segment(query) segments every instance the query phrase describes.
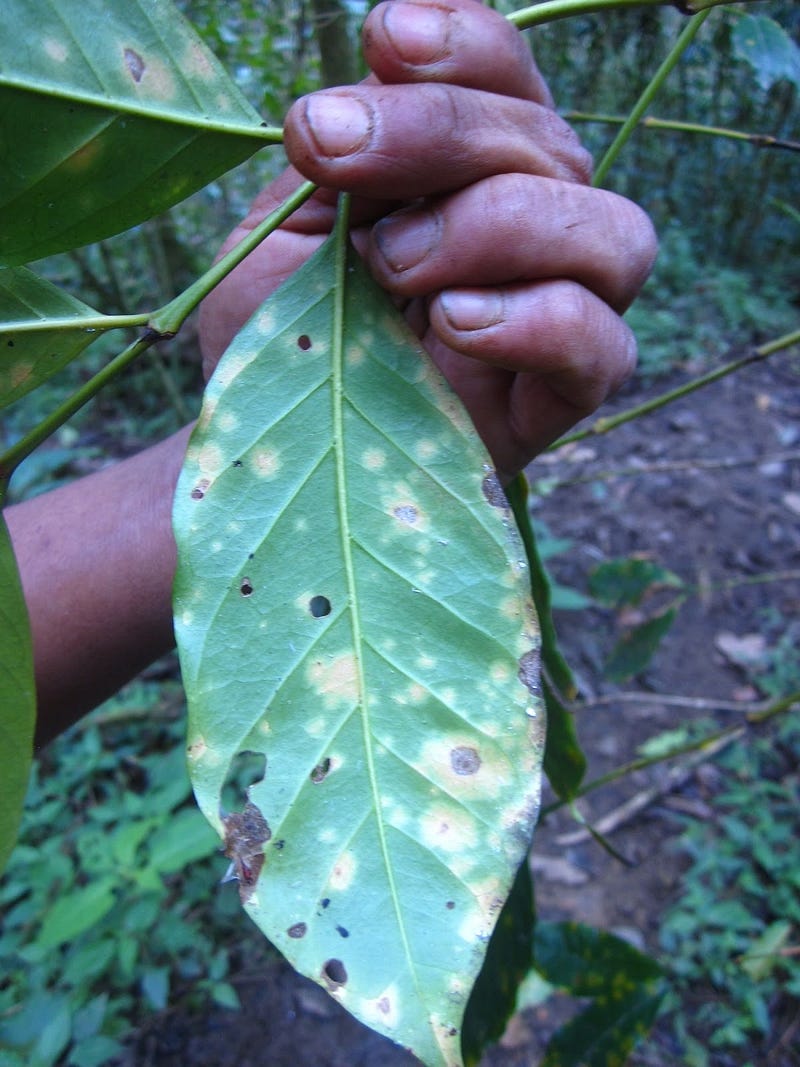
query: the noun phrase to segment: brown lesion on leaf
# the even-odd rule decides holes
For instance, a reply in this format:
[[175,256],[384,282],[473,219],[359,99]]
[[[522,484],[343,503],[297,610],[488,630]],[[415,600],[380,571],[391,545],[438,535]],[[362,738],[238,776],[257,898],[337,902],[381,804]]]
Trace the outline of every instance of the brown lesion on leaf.
[[331,759],[327,757],[314,767],[310,774],[310,779],[313,783],[318,784],[322,782],[327,776],[331,769]]
[[508,501],[499,479],[495,471],[491,470],[484,478],[482,484],[482,490],[484,496],[491,506],[499,508],[505,511],[509,511],[509,506]]
[[533,697],[538,697],[540,693],[541,654],[539,648],[532,648],[520,658],[518,677]]
[[201,478],[192,489],[190,495],[193,500],[202,500],[204,497],[211,483],[210,479],[206,478]]
[[222,817],[224,832],[224,852],[232,862],[233,872],[239,883],[239,891],[242,902],[246,902],[252,894],[264,863],[263,845],[272,837],[268,823],[258,807],[249,800],[241,813],[235,812]]
[[146,70],[146,65],[144,60],[140,54],[133,49],[126,47],[123,52],[125,65],[132,79],[139,85]]
[[478,751],[474,748],[469,746],[461,745],[453,748],[450,753],[450,765],[455,774],[462,776],[468,776],[476,774],[480,768],[482,761]]
[[293,939],[301,939],[307,934],[307,924],[304,922],[298,922],[287,928],[287,935]]

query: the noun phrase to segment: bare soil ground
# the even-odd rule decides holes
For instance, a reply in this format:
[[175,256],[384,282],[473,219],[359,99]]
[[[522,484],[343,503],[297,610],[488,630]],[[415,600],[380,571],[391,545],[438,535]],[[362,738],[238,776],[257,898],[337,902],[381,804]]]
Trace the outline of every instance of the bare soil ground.
[[[529,472],[532,479],[552,478],[559,486],[536,504],[535,513],[553,533],[573,541],[573,549],[550,562],[560,583],[585,590],[589,571],[603,560],[636,553],[670,568],[700,591],[686,602],[675,625],[645,673],[626,687],[650,698],[639,703],[615,697],[619,689],[602,680],[602,665],[617,634],[612,613],[598,609],[559,613],[557,621],[564,651],[579,679],[587,706],[578,715],[579,738],[589,758],[589,779],[631,759],[641,741],[699,715],[730,721],[728,706],[758,697],[745,673],[718,650],[719,634],[748,635],[762,629],[766,611],[797,619],[800,610],[800,361],[777,355],[646,418],[540,459]],[[622,934],[657,955],[659,918],[674,896],[683,865],[673,846],[680,813],[704,817],[713,788],[714,766],[700,764],[672,789],[663,766],[643,771],[588,796],[582,808],[594,822],[633,796],[652,789],[656,793],[644,809],[611,833],[612,844],[634,864],[627,869],[590,840],[582,839],[569,816],[557,812],[538,831],[533,853],[538,909],[545,919],[573,919]],[[177,1005],[136,1036],[128,1064],[167,1067],[412,1067],[416,1060],[351,1020],[326,994],[278,962],[234,979],[244,1006],[241,1013],[215,1009],[200,1016]],[[547,1006],[515,1016],[501,1042],[485,1054],[482,1067],[533,1067],[559,1017]],[[678,1064],[667,1034],[657,1028],[639,1064]],[[626,408],[666,386],[629,388],[608,410]],[[675,707],[663,695],[703,698],[709,705]],[[774,581],[743,584],[741,579],[784,574]],[[756,1049],[754,1063],[767,1062]]]

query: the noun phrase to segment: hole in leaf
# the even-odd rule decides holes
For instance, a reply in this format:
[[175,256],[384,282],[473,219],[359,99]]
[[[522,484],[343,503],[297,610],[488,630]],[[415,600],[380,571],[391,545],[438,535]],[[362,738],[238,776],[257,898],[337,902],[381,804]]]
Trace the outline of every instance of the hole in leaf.
[[307,931],[307,924],[303,922],[298,922],[288,928],[287,933],[290,938],[297,939],[303,938]]
[[243,463],[241,459],[236,459],[235,461],[234,459],[232,466],[235,468],[239,468],[243,467]]
[[312,346],[312,342],[309,336],[305,334],[299,336],[297,342],[298,347],[303,351],[308,351]]
[[331,611],[331,603],[325,596],[317,595],[312,597],[309,603],[309,610],[314,618],[320,618],[329,615]]
[[240,584],[240,592],[243,597],[248,597],[252,595],[254,591],[254,588],[250,578],[246,577],[243,577]]
[[247,800],[249,788],[264,778],[266,770],[266,757],[264,753],[260,753],[249,750],[241,750],[231,761],[221,793],[223,810],[231,811],[240,807]]
[[285,844],[285,839],[280,839],[275,841],[273,846],[276,850],[280,851],[284,848]]
[[323,965],[322,972],[323,976],[330,984],[338,986],[347,983],[347,975],[346,968],[340,959],[330,959]]
[[313,783],[318,784],[322,782],[328,774],[330,770],[331,762],[330,758],[327,757],[315,766],[310,775],[310,778]]

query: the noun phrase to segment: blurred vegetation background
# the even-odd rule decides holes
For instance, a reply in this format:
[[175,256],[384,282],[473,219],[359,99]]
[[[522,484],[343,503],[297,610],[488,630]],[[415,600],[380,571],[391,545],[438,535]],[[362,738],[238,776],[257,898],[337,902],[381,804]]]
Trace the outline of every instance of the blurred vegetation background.
[[[174,662],[167,660],[41,754],[33,779],[21,842],[0,885],[0,1064],[44,1066],[61,1062],[88,1067],[110,1062],[130,1028],[182,995],[235,1007],[237,995],[228,978],[245,961],[253,967],[270,951],[265,944],[255,948],[240,917],[235,886],[215,887],[225,868],[214,838],[193,806],[183,764],[183,705]],[[654,277],[629,316],[640,340],[642,374],[649,379],[680,369],[698,373],[737,351],[796,327],[800,304],[797,267],[800,244],[798,83],[752,66],[737,43],[736,25],[750,5],[734,4],[714,12],[652,110],[660,118],[723,127],[795,142],[795,151],[759,147],[747,141],[640,128],[610,176],[609,186],[641,202],[651,214],[662,241]],[[269,149],[167,214],[114,239],[37,265],[49,278],[104,312],[130,312],[162,305],[209,264],[222,240],[258,191],[284,164],[279,150]],[[321,86],[359,76],[356,41],[367,4],[338,0],[179,0],[179,4],[264,118],[278,124],[294,98]],[[618,128],[596,116],[625,116],[680,30],[684,18],[671,8],[647,7],[559,21],[530,32],[531,46],[559,104],[598,159]],[[17,500],[131,452],[185,424],[198,410],[201,386],[195,327],[190,322],[175,342],[149,354],[20,468],[11,490]],[[7,445],[123,346],[112,336],[8,413],[0,427]],[[770,0],[754,9],[777,20],[795,42],[800,42],[800,7],[795,0]]]

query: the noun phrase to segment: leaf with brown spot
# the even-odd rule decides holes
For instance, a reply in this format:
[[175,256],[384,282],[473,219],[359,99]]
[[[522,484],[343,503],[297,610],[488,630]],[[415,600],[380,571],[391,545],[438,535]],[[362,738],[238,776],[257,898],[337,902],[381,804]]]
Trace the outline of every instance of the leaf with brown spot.
[[122,232],[178,202],[258,151],[268,135],[259,117],[175,5],[136,0],[113,4],[103,0],[4,0],[0,55],[0,248],[0,265],[17,265]]
[[275,834],[244,906],[297,969],[321,984],[352,1013],[435,1067],[461,1065],[460,1034],[464,1008],[501,906],[529,844],[538,805],[544,719],[533,675],[538,637],[522,550],[508,510],[486,496],[489,459],[450,391],[391,303],[344,241],[342,223],[336,235],[257,313],[230,346],[210,384],[176,494],[175,529],[179,550],[174,617],[190,711],[189,764],[198,802],[219,830],[222,789],[238,751],[264,753],[268,770],[248,792]]

